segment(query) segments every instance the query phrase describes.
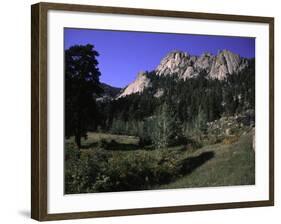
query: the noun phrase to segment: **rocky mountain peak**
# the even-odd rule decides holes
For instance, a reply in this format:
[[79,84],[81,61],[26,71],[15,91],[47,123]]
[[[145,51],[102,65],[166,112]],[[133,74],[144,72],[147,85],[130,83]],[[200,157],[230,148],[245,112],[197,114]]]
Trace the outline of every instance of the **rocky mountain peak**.
[[[204,52],[199,56],[193,56],[187,53],[182,51],[175,50],[170,52],[161,60],[159,65],[156,67],[155,72],[157,76],[177,75],[179,79],[187,80],[187,79],[196,77],[202,72],[206,72],[207,78],[214,79],[224,80],[227,76],[241,71],[248,66],[248,59],[240,57],[239,55],[232,52],[228,50],[219,50],[216,56],[208,52]],[[118,97],[118,98],[126,96],[135,93],[141,93],[147,87],[151,86],[151,83],[145,72],[140,72],[137,76],[136,80],[132,83],[128,85]]]
[[188,65],[190,65],[190,56],[188,53],[181,51],[173,51],[169,53],[161,60],[161,61],[159,65],[157,66],[156,71],[156,75],[163,76],[169,75],[177,73],[179,75],[183,75],[183,71],[186,70]]
[[169,53],[163,58],[159,64],[156,69],[156,74],[160,76],[164,76],[168,75],[177,74],[179,78],[186,80],[187,79],[197,76],[200,72],[205,71],[209,77],[209,78],[222,80],[226,78],[227,74],[232,74],[240,71],[245,68],[248,64],[247,60],[243,59],[239,55],[232,52],[228,50],[219,51],[217,55],[213,55],[209,52],[205,52],[199,56],[191,56],[187,53],[180,51],[174,51]]
[[144,89],[150,86],[151,83],[149,78],[147,76],[145,72],[139,72],[136,77],[135,81],[128,85],[123,91],[117,98],[126,97],[124,96],[130,95],[135,93],[139,93],[143,92]]
[[248,67],[248,61],[240,57],[239,55],[232,52],[228,50],[221,50],[223,51],[219,51],[217,56],[216,57],[216,58],[212,64],[211,69],[209,74],[210,78],[222,80],[226,78],[227,74],[232,75],[232,74],[240,71],[246,67],[247,65]]

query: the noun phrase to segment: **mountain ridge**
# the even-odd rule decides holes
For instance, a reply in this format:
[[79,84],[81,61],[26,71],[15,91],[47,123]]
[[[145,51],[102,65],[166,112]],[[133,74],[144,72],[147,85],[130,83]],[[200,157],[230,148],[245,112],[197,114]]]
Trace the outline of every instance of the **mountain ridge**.
[[[207,76],[205,77],[212,79],[224,80],[229,75],[240,72],[244,69],[249,66],[249,59],[243,57],[228,50],[226,49],[218,51],[217,56],[207,52],[202,53],[200,56],[194,56],[189,54],[189,53],[178,50],[171,51],[161,60],[159,65],[154,70],[157,76],[177,75],[179,79],[187,80],[188,79],[197,77],[200,73],[205,72]],[[117,99],[129,95],[143,92],[143,90],[151,85],[150,79],[147,77],[145,72],[139,72],[135,80],[124,88],[121,93],[117,97]]]
[[104,83],[101,82],[100,84],[103,91],[104,92],[100,95],[102,96],[97,97],[96,100],[99,101],[110,100],[115,98],[119,95],[121,90],[123,89],[121,88],[112,86],[108,84]]

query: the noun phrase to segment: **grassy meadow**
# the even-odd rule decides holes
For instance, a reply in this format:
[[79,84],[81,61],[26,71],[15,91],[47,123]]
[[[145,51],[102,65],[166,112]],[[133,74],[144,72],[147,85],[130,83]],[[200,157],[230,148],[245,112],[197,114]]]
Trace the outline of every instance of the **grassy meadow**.
[[75,146],[74,138],[65,139],[65,180],[66,186],[65,190],[67,194],[76,193],[122,191],[153,189],[170,189],[179,188],[202,187],[244,185],[250,185],[255,184],[255,153],[252,147],[252,132],[244,133],[239,136],[229,137],[224,139],[219,143],[206,145],[201,147],[190,143],[161,149],[152,149],[148,146],[144,147],[139,147],[139,138],[134,136],[120,135],[94,132],[90,132],[85,140],[83,140],[83,147],[79,149]]

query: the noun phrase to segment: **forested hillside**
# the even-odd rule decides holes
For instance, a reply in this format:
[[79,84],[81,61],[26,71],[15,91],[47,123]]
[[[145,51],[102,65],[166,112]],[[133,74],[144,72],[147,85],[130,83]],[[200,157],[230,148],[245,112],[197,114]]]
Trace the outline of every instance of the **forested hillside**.
[[142,93],[136,93],[110,101],[99,103],[98,107],[101,114],[97,127],[101,130],[117,134],[135,135],[145,138],[150,138],[146,135],[152,135],[160,130],[156,128],[161,122],[166,122],[170,131],[174,130],[178,135],[185,136],[189,136],[189,132],[195,131],[206,131],[207,123],[218,119],[224,116],[232,116],[242,114],[255,108],[255,84],[254,60],[251,59],[248,67],[238,74],[229,75],[225,80],[211,79],[207,78],[204,71],[200,73],[197,77],[186,80],[179,79],[177,74],[166,76],[158,76],[153,72],[147,72],[146,75],[151,81],[151,87],[146,88]]

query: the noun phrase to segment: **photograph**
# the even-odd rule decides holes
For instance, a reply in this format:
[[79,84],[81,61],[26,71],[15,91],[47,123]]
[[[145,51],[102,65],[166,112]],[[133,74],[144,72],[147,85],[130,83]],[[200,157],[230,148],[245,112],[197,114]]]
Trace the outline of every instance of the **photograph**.
[[64,194],[71,194],[134,191],[231,186],[255,185],[255,45],[256,37],[211,35],[188,33],[169,33],[117,30],[91,29],[64,27],[64,105]]

